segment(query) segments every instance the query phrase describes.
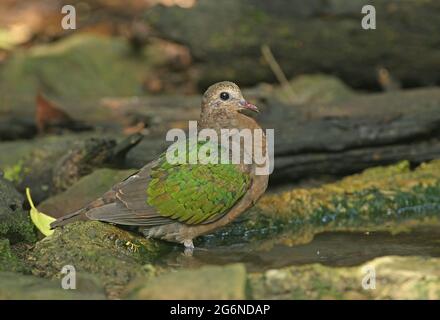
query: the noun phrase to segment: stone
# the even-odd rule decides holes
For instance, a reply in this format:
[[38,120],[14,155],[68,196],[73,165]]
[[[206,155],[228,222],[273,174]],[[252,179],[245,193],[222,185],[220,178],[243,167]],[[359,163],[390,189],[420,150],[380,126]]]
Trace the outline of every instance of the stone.
[[233,264],[224,266],[205,266],[198,269],[193,269],[181,270],[160,275],[152,279],[135,279],[126,288],[123,297],[127,299],[176,299],[174,300],[201,299],[207,300],[214,299],[231,300],[246,299],[246,270],[243,264]]
[[387,256],[378,258],[356,267],[337,268],[324,266],[317,264],[301,266],[294,266],[278,269],[269,270],[261,273],[253,273],[248,276],[252,299],[400,299],[425,299],[438,300],[440,296],[440,258],[410,257]]
[[153,240],[148,240],[141,236],[106,223],[95,221],[80,222],[72,223],[62,228],[57,228],[53,234],[36,243],[34,248],[27,257],[27,263],[31,268],[34,275],[51,278],[60,278],[64,275],[60,272],[65,265],[72,265],[78,274],[87,273],[95,275],[103,284],[109,297],[116,297],[124,285],[137,276],[148,275],[149,271],[141,266],[155,260],[160,254],[169,250],[170,246]]
[[77,287],[75,290],[67,290],[62,288],[60,281],[54,281],[33,276],[27,275],[22,275],[10,272],[0,272],[0,283],[2,284],[0,287],[0,300],[91,300],[105,299],[105,295],[102,288],[97,284],[96,280],[89,276],[84,276],[78,280]]
[[[37,45],[27,50],[18,50],[7,60],[0,73],[0,96],[2,96],[2,102],[0,110],[28,116],[32,115],[36,91],[43,86],[51,89],[51,97],[70,101],[66,108],[68,113],[75,118],[83,118],[85,114],[90,122],[99,110],[93,106],[102,96],[123,96],[138,95],[142,93],[142,80],[148,73],[152,64],[162,61],[161,53],[157,53],[157,49],[148,47],[135,59],[128,42],[121,38],[115,38],[86,34],[77,34],[54,43]],[[90,101],[87,106],[82,103],[77,103],[79,99]]]

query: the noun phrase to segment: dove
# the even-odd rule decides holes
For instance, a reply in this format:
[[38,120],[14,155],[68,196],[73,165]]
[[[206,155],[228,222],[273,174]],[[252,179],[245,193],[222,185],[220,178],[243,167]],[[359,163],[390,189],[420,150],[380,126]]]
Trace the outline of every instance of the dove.
[[[80,210],[62,217],[51,223],[51,228],[57,228],[76,220],[96,220],[117,225],[135,226],[148,238],[153,238],[180,243],[188,250],[194,250],[193,238],[209,233],[228,224],[254,205],[264,193],[268,184],[269,174],[257,174],[256,169],[259,165],[254,159],[257,149],[252,149],[250,161],[246,162],[240,157],[241,162],[217,163],[170,163],[164,153],[121,182],[115,185],[101,197]],[[220,135],[225,129],[250,130],[262,130],[258,123],[244,111],[258,112],[258,108],[245,100],[238,86],[234,82],[224,81],[211,85],[203,95],[198,130],[210,129]],[[254,144],[261,155],[267,151],[264,133],[260,135],[263,140]],[[244,147],[244,142],[240,139],[240,147]]]

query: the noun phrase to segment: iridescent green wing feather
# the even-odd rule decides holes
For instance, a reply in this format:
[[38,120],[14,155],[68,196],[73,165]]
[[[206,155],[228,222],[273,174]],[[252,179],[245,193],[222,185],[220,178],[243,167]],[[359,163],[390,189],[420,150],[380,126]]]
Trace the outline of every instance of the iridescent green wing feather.
[[[161,160],[151,171],[151,180],[146,189],[146,203],[150,206],[155,208],[159,215],[190,224],[197,224],[215,219],[226,213],[248,190],[250,183],[249,175],[240,171],[237,165],[231,164],[170,164],[162,154]],[[197,150],[202,145],[198,144]]]

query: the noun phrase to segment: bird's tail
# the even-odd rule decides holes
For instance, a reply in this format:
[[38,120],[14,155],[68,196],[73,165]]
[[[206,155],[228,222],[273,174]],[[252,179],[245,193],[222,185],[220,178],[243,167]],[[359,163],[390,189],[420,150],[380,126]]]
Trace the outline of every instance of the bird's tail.
[[114,198],[114,191],[109,191],[100,198],[93,201],[88,205],[72,213],[63,216],[54,221],[50,224],[50,228],[52,229],[63,226],[72,222],[81,221],[92,220],[85,214],[89,211],[105,205],[112,202]]
[[88,210],[86,208],[82,208],[70,214],[61,217],[54,221],[50,224],[50,228],[52,229],[63,226],[72,222],[84,220],[88,220],[89,219],[85,216],[85,212]]

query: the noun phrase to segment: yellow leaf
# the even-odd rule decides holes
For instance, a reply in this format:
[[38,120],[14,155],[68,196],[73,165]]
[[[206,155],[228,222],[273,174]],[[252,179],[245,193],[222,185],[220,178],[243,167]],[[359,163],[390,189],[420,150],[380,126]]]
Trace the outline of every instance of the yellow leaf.
[[55,231],[50,229],[50,225],[52,222],[56,220],[56,219],[38,211],[33,202],[31,198],[30,192],[30,188],[26,188],[26,195],[31,207],[30,214],[32,222],[33,222],[40,232],[46,236],[52,235],[51,234]]

